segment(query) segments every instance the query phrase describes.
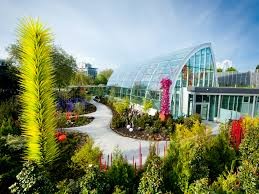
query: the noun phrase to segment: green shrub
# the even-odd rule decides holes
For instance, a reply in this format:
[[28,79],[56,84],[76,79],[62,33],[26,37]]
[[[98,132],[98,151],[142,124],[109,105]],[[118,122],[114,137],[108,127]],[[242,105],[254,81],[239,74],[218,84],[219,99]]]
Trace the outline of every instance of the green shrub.
[[188,192],[186,193],[191,194],[208,194],[213,193],[210,188],[209,185],[209,183],[208,178],[202,178],[204,179],[197,180],[189,186]]
[[134,182],[134,170],[132,166],[128,164],[128,162],[124,159],[122,154],[119,150],[115,150],[115,152],[113,152],[113,159],[111,168],[107,171],[110,182],[110,185],[112,189],[116,187],[117,186],[119,186],[129,193],[130,193],[134,192],[132,191]]
[[51,181],[48,175],[44,169],[39,168],[38,165],[34,164],[30,162],[26,162],[25,164],[24,162],[23,168],[20,173],[16,176],[17,180],[14,184],[9,187],[11,193],[21,193],[25,194],[38,193],[53,193],[54,191],[54,186]]
[[84,113],[84,107],[80,102],[76,102],[78,103],[75,103],[74,110],[74,112],[80,115]]
[[66,115],[62,113],[58,112],[57,113],[56,119],[57,121],[57,128],[64,128],[65,127],[67,122]]
[[78,167],[86,171],[88,170],[89,166],[95,165],[99,165],[99,159],[101,155],[101,151],[99,147],[95,147],[94,144],[93,140],[90,138],[88,138],[88,139],[84,145],[75,152],[71,159],[74,164]]
[[224,172],[218,177],[217,181],[216,181],[210,186],[211,190],[212,190],[216,193],[236,194],[240,194],[243,193],[240,187],[240,181],[237,174],[232,171],[228,172]]
[[149,109],[153,107],[153,102],[151,100],[147,100],[145,97],[143,100],[143,110],[145,113],[149,111]]
[[123,190],[123,188],[118,187],[120,186],[115,186],[115,189],[113,193],[111,194],[126,194],[126,192],[127,191]]
[[81,193],[92,193],[101,194],[106,193],[106,191],[110,189],[108,183],[107,177],[106,177],[105,173],[100,171],[98,166],[93,166],[86,169],[86,173],[83,177],[78,180]]
[[209,170],[206,158],[207,156],[207,145],[210,140],[211,134],[207,131],[205,126],[201,124],[197,121],[194,125],[190,131],[185,125],[177,125],[175,134],[172,136],[167,154],[166,161],[165,159],[164,174],[167,187],[168,186],[167,190],[170,190],[176,192],[187,192],[189,185],[195,181],[204,178],[208,178],[209,174]]
[[242,161],[240,169],[240,173],[239,175],[242,187],[245,192],[253,194],[258,193],[259,189],[259,158],[259,128],[258,119],[254,119],[251,122],[253,123],[249,125],[247,124],[250,127],[246,129],[245,136],[243,140],[240,145],[240,149],[241,157]]
[[16,175],[21,171],[22,167],[22,163],[23,161],[22,156],[25,144],[24,138],[20,136],[7,135],[9,136],[4,136],[0,137],[0,193],[9,193],[8,191],[8,187],[15,182],[16,178]]
[[151,164],[153,160],[157,157],[156,150],[156,144],[154,143],[155,144],[150,144],[149,149],[148,155],[146,161],[144,165],[144,169],[146,170],[148,166],[149,164],[150,166],[150,162]]
[[224,171],[231,168],[232,163],[237,159],[235,151],[230,144],[230,141],[228,133],[228,129],[223,126],[221,126],[219,135],[213,136],[212,136],[210,141],[207,146],[208,147],[207,156],[207,161],[209,169],[209,177],[211,181],[212,181],[216,180],[219,175]]
[[113,105],[117,113],[118,112],[121,116],[129,107],[130,103],[128,98],[124,99],[123,100],[114,102]]
[[114,114],[112,120],[111,127],[114,128],[121,128],[126,126],[126,119],[122,116],[118,114]]
[[11,120],[10,117],[7,121],[6,119],[2,121],[2,125],[0,127],[0,136],[5,136],[9,134],[13,134],[14,132],[14,130],[12,126]]
[[154,156],[153,158],[148,165],[146,170],[143,174],[142,178],[141,178],[139,186],[138,191],[139,194],[162,194],[164,190],[163,186],[162,169],[162,161],[158,156]]

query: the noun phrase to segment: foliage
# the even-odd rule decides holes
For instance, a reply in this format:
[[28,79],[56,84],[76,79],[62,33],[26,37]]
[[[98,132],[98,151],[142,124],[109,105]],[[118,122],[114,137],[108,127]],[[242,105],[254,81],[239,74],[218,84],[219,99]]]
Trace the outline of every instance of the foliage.
[[[63,50],[61,47],[53,45],[51,48],[50,53],[53,59],[53,71],[55,79],[55,84],[59,89],[63,87],[65,87],[69,85],[71,80],[74,75],[75,70],[76,66],[76,62],[74,58]],[[8,52],[10,57],[9,61],[14,61],[20,63],[21,59],[20,49],[20,45],[18,44],[11,44],[7,49]],[[66,76],[63,75],[65,74]]]
[[189,186],[188,192],[186,193],[191,194],[206,194],[213,193],[210,188],[209,186],[208,179],[209,178],[204,178],[197,180]]
[[59,89],[68,86],[70,83],[72,78],[73,78],[76,68],[76,62],[74,58],[63,50],[62,48],[57,46],[53,46],[51,52],[54,69],[55,81],[56,85]]
[[17,180],[14,184],[9,187],[11,193],[22,193],[24,194],[29,193],[27,194],[36,193],[53,193],[54,189],[54,186],[51,181],[47,174],[44,170],[39,168],[38,165],[34,164],[30,162],[26,162],[25,164],[24,162],[23,168],[20,173],[16,176]]
[[8,187],[15,182],[15,176],[19,173],[22,168],[22,154],[24,147],[24,138],[20,136],[17,136],[10,135],[6,136],[0,136],[0,193],[8,193]]
[[[187,192],[188,186],[196,180],[203,178],[207,178],[209,175],[209,170],[208,166],[206,162],[207,152],[206,146],[210,139],[210,131],[206,130],[205,126],[197,121],[190,130],[183,125],[177,125],[175,133],[172,137],[170,143],[167,156],[165,163],[164,169],[165,175],[164,173],[166,183],[168,183],[168,189],[180,192]],[[174,182],[170,183],[170,180]]]
[[111,127],[114,128],[118,128],[127,126],[126,125],[126,119],[118,114],[114,114],[113,118],[112,119]]
[[98,166],[93,166],[91,167],[86,169],[86,175],[79,179],[79,184],[82,193],[94,193],[101,194],[106,192],[109,188],[109,187],[106,175],[102,172],[99,170]]
[[143,110],[145,113],[149,111],[149,109],[153,107],[153,102],[150,100],[144,99],[143,102]]
[[219,175],[224,171],[231,168],[234,161],[237,159],[235,151],[230,144],[230,140],[228,131],[228,127],[225,127],[223,124],[220,128],[220,133],[216,136],[212,136],[210,141],[208,145],[207,146],[207,161],[209,169],[209,175],[210,181],[212,181],[216,180]]
[[34,20],[30,18],[22,20],[18,30],[18,40],[20,61],[21,65],[20,69],[21,73],[21,86],[22,92],[21,96],[22,112],[21,119],[22,117],[22,125],[23,133],[26,138],[26,159],[34,161],[38,164],[44,166],[54,161],[58,154],[58,149],[54,134],[56,126],[55,117],[55,108],[53,94],[53,68],[51,62],[51,45],[52,37],[50,31],[43,26],[39,20]]
[[121,115],[129,108],[130,103],[128,98],[124,99],[123,100],[114,102],[113,107],[114,105],[115,110]]
[[217,68],[217,72],[219,73],[223,72],[223,69],[221,68]]
[[87,75],[83,72],[76,72],[74,75],[74,76],[71,81],[71,84],[75,86],[81,86],[90,85],[94,83],[94,81],[92,77]]
[[78,167],[86,171],[88,170],[89,166],[94,165],[99,165],[99,159],[101,155],[101,151],[99,147],[95,147],[94,144],[93,140],[90,138],[88,138],[84,145],[76,151],[74,155],[71,158],[72,162]]
[[196,122],[197,122],[201,123],[201,119],[200,115],[195,113],[195,114],[190,115],[190,116],[183,119],[183,123],[185,127],[186,126],[188,129],[191,129]]
[[[1,127],[0,131],[5,131],[3,135],[7,133],[17,134],[17,135],[21,133],[20,126],[19,117],[18,117],[20,106],[18,103],[16,98],[14,97],[10,98],[10,99],[0,102],[0,129]],[[10,129],[11,130],[6,130],[6,128]]]
[[[251,119],[251,123],[249,128],[246,128],[245,136],[241,144],[240,145],[240,149],[241,157],[242,161],[240,169],[240,178],[242,187],[246,192],[247,193],[258,193],[259,187],[259,165],[258,167],[259,161],[259,133],[258,118],[256,119]],[[245,119],[246,122],[248,122],[248,119]]]
[[242,193],[240,187],[240,181],[237,175],[238,174],[232,171],[231,171],[229,172],[225,172],[221,175],[218,177],[217,181],[214,182],[211,186],[211,191],[212,189],[215,193],[219,193],[236,194]]
[[0,101],[7,100],[12,97],[13,97],[18,94],[19,91],[18,76],[19,71],[17,67],[11,64],[6,64],[8,65],[0,65]]
[[134,181],[134,171],[133,167],[128,164],[128,163],[123,157],[122,153],[121,153],[118,149],[114,151],[112,156],[113,156],[112,164],[111,168],[108,169],[107,174],[109,178],[110,182],[110,185],[112,189],[115,188],[116,190],[116,186],[120,186],[119,187],[124,189],[128,193],[132,193],[133,191],[132,192]]
[[7,119],[9,120],[4,120],[2,121],[2,125],[0,127],[0,136],[5,136],[9,134],[13,134],[15,133],[13,128],[12,126],[11,119]]
[[106,85],[109,79],[113,72],[113,70],[111,69],[106,69],[104,70],[99,72],[97,76],[95,81],[97,85],[98,84],[102,84]]
[[127,191],[123,190],[123,188],[118,187],[120,186],[115,186],[115,189],[113,193],[111,194],[126,194],[126,192]]
[[163,193],[164,190],[163,185],[162,170],[162,161],[158,156],[154,156],[148,165],[146,170],[143,174],[142,178],[141,178],[139,186],[138,191],[139,194],[156,194]]
[[237,72],[237,69],[233,67],[228,67],[226,70],[226,72]]

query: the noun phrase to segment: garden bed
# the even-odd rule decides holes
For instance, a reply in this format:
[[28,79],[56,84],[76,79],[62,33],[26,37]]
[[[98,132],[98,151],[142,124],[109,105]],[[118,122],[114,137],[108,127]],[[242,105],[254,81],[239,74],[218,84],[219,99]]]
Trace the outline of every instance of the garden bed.
[[170,137],[171,136],[158,133],[154,134],[151,134],[145,131],[138,130],[136,129],[131,132],[126,128],[111,128],[113,131],[122,136],[127,137],[133,138],[136,139],[144,140],[159,141],[169,141],[170,139]]
[[69,119],[67,118],[65,113],[61,113],[58,115],[58,119],[57,126],[59,128],[66,128],[77,127],[86,125],[90,123],[94,120],[94,117],[80,116],[74,116]]

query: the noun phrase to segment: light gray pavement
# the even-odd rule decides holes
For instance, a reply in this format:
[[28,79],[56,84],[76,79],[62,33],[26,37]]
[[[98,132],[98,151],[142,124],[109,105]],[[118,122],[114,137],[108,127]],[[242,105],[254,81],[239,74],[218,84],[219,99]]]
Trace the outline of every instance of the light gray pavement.
[[[90,124],[84,126],[76,127],[72,129],[87,133],[94,139],[95,144],[99,146],[102,150],[105,158],[107,158],[107,155],[112,153],[118,145],[119,148],[127,158],[129,162],[132,162],[133,155],[138,166],[139,163],[139,148],[141,143],[142,160],[143,164],[148,154],[150,144],[154,142],[150,141],[139,140],[122,136],[118,134],[111,130],[110,125],[112,118],[112,113],[110,109],[106,106],[100,103],[94,101],[90,102],[95,105],[97,109],[95,112],[85,115],[94,117],[94,119]],[[160,153],[160,157],[164,155],[164,148],[169,142],[164,141],[156,142],[158,145],[158,152]],[[208,125],[212,128],[213,134],[216,134],[219,126],[211,122],[204,123]]]

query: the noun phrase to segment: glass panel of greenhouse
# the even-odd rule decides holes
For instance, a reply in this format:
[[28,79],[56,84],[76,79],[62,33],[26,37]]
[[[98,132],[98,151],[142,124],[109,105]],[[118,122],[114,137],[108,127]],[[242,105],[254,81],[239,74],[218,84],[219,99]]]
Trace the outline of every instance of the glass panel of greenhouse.
[[115,97],[122,98],[128,97],[132,103],[142,104],[144,98],[151,100],[153,103],[153,108],[159,110],[161,97],[160,81],[166,77],[172,80],[172,84],[170,91],[170,107],[172,115],[176,117],[180,116],[184,114],[184,109],[183,96],[184,96],[188,86],[211,87],[216,86],[214,57],[210,42],[193,47],[187,48],[177,51],[165,56],[156,58],[145,63],[141,63],[136,65],[125,65],[114,71],[114,72],[108,82],[107,86],[114,91]]

